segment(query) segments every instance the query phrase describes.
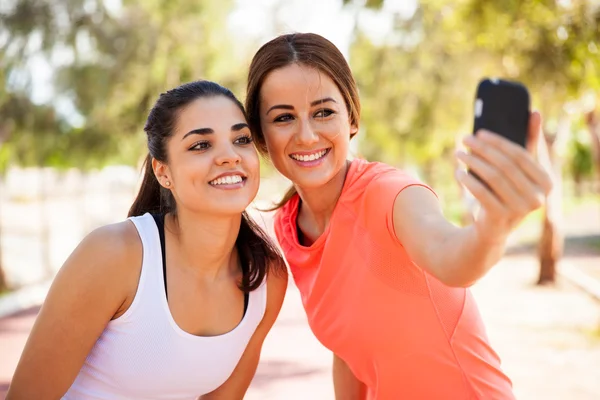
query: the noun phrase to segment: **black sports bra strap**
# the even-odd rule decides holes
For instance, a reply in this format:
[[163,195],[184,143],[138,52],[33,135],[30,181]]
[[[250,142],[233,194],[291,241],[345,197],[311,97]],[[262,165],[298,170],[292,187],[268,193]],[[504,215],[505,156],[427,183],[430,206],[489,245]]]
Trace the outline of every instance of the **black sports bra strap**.
[[[165,293],[166,298],[168,299],[167,283],[166,264],[165,238],[164,219],[165,218],[164,214],[151,214],[157,226],[159,234],[161,248],[162,260],[163,278]],[[249,301],[249,294],[244,292],[244,316],[247,310]]]
[[162,262],[163,278],[164,284],[165,294],[168,300],[167,282],[166,267],[165,237],[164,224],[164,214],[152,214],[158,229],[160,241],[162,258]]

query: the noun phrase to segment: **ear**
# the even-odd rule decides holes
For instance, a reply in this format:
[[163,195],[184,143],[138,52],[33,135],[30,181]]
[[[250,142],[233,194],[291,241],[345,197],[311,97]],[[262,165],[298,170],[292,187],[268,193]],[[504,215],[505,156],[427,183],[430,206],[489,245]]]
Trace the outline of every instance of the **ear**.
[[159,161],[152,157],[152,168],[155,175],[160,185],[168,189],[171,189],[173,185],[172,179],[170,177],[170,172],[168,166],[164,163]]
[[359,131],[359,129],[357,125],[353,123],[350,128],[350,136],[351,138],[355,136]]

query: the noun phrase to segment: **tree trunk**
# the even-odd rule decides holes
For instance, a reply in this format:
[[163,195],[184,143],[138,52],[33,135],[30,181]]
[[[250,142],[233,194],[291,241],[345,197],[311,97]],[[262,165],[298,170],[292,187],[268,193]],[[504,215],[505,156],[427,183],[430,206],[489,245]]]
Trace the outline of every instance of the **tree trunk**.
[[550,216],[552,212],[547,209],[553,208],[548,204],[552,202],[548,200],[543,223],[543,229],[540,241],[539,249],[540,267],[540,271],[537,285],[554,284],[556,280],[556,266],[563,254],[564,246],[564,236],[562,232],[562,228],[560,224]]
[[556,135],[552,139],[543,134],[538,143],[538,160],[552,176],[554,185],[552,190],[546,199],[542,231],[538,250],[540,265],[540,271],[537,285],[555,284],[557,265],[563,255],[564,245],[564,236],[562,224],[562,198],[563,194],[562,175],[562,148],[565,144],[570,128],[569,120],[565,116],[559,125]]

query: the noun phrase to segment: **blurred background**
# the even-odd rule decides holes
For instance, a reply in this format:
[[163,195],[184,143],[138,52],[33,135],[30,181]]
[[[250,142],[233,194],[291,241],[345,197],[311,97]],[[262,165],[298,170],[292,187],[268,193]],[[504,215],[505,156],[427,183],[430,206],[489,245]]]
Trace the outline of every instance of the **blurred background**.
[[[544,140],[539,144],[539,159],[555,177],[556,184],[543,209],[527,218],[511,238],[507,255],[474,289],[489,334],[520,399],[600,399],[600,0],[527,0],[494,2],[479,0],[140,0],[1,0],[0,5],[0,399],[5,394],[23,345],[53,276],[83,236],[96,227],[124,219],[139,184],[141,162],[147,151],[143,126],[148,112],[160,92],[191,80],[210,79],[229,87],[243,100],[248,62],[261,44],[281,33],[313,31],[333,41],[346,56],[358,81],[363,107],[361,130],[352,147],[357,156],[386,162],[416,174],[439,192],[446,214],[458,224],[469,223],[475,206],[453,177],[456,166],[453,154],[463,136],[471,132],[474,91],[480,78],[490,76],[518,80],[530,87],[532,106],[544,115]],[[246,399],[332,399],[331,354],[314,339],[307,326],[298,294],[292,282],[280,317],[266,341],[260,366]],[[285,191],[288,183],[265,161],[262,184],[255,206],[269,205]],[[253,209],[253,214],[269,229],[271,216]]]

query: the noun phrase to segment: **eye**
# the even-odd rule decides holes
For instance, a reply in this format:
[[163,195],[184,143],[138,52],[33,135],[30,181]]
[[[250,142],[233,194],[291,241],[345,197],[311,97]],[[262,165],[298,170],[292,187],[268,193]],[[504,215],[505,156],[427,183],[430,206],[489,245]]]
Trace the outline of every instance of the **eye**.
[[196,143],[191,147],[188,149],[191,151],[200,151],[208,149],[210,146],[209,142],[205,141],[201,141]]
[[251,136],[243,136],[239,138],[234,142],[236,144],[245,145],[249,144],[253,142],[253,140]]
[[315,118],[325,118],[330,116],[335,113],[333,110],[329,109],[319,109],[314,115]]
[[293,118],[294,117],[290,114],[284,114],[277,116],[274,120],[274,122],[288,122],[292,120]]

